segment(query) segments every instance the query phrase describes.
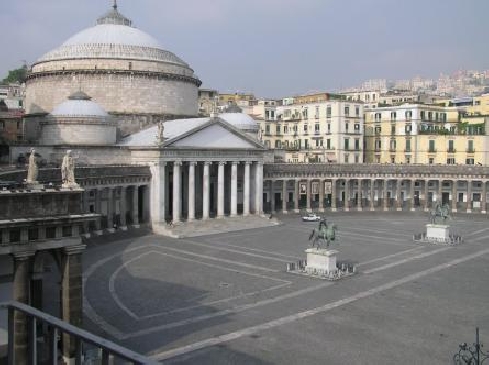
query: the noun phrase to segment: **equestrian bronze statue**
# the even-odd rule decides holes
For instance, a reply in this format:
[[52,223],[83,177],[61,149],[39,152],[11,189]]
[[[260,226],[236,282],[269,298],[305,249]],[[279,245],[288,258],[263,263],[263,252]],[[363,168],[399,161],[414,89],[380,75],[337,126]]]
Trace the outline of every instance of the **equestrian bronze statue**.
[[448,218],[451,218],[450,211],[448,204],[445,204],[441,205],[437,203],[434,209],[430,211],[430,214],[429,219],[431,224],[437,224],[437,216],[441,219],[444,224]]
[[319,222],[318,230],[314,229],[313,230],[309,237],[309,241],[313,241],[312,245],[313,249],[316,245],[319,250],[321,243],[325,244],[326,249],[328,249],[330,245],[331,241],[335,241],[337,228],[335,224],[332,223],[328,224],[325,218]]

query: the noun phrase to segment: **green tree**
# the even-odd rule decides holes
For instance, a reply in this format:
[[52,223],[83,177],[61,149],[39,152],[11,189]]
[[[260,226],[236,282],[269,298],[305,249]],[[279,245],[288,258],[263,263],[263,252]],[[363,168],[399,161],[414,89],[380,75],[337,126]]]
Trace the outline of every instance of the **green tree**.
[[8,72],[8,76],[2,80],[2,83],[13,83],[17,82],[21,83],[25,82],[27,74],[27,67],[25,64],[24,66],[18,69],[11,70]]

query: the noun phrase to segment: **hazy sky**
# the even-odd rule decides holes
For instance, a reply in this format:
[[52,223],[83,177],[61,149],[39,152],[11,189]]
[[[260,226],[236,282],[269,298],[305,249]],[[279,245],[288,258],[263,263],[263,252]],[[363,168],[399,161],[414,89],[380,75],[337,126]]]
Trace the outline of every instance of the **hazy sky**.
[[[450,72],[460,69],[489,69],[489,48],[487,39],[489,0],[118,0],[119,11],[132,20],[134,25],[158,39],[163,46],[190,64],[203,82],[202,87],[217,89],[222,92],[252,92],[259,96],[278,97],[313,91],[329,91],[355,85],[372,78],[402,79],[416,76],[437,77],[440,72]],[[0,78],[4,77],[9,69],[17,68],[25,59],[29,64],[77,32],[94,24],[97,17],[107,11],[112,4],[111,0],[2,0],[0,8],[0,22],[2,29],[0,40]]]

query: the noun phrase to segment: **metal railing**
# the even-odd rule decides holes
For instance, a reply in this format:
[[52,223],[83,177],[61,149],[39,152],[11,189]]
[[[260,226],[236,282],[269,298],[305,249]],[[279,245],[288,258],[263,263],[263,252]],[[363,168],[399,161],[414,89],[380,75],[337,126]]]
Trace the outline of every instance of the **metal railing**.
[[74,356],[75,364],[79,365],[83,364],[84,354],[84,347],[89,345],[101,350],[101,365],[108,365],[111,357],[117,358],[133,364],[158,364],[158,362],[116,344],[106,339],[99,337],[34,308],[18,302],[10,301],[11,302],[0,303],[0,308],[6,308],[8,311],[8,365],[13,365],[17,363],[15,356],[15,345],[14,316],[15,312],[20,312],[26,315],[26,323],[28,327],[27,338],[27,363],[32,364],[38,364],[38,347],[37,332],[38,326],[42,324],[47,325],[48,331],[48,340],[46,344],[48,350],[49,364],[58,364],[58,337],[62,334],[69,334],[74,340]]

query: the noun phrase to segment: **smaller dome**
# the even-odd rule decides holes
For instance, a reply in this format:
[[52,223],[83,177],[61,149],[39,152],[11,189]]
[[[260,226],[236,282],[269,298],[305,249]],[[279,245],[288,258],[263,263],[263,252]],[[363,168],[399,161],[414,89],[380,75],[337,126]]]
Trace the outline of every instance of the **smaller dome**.
[[256,121],[250,116],[246,114],[237,112],[232,112],[230,113],[224,113],[217,115],[222,119],[223,119],[228,123],[239,129],[240,129],[246,132],[258,132],[259,127]]
[[242,113],[242,109],[235,103],[231,103],[226,107],[224,109],[224,113]]
[[62,103],[55,107],[49,116],[58,117],[97,117],[104,118],[108,117],[108,113],[99,105],[91,100],[91,97],[84,93],[80,91],[78,91],[69,96],[69,100]]

